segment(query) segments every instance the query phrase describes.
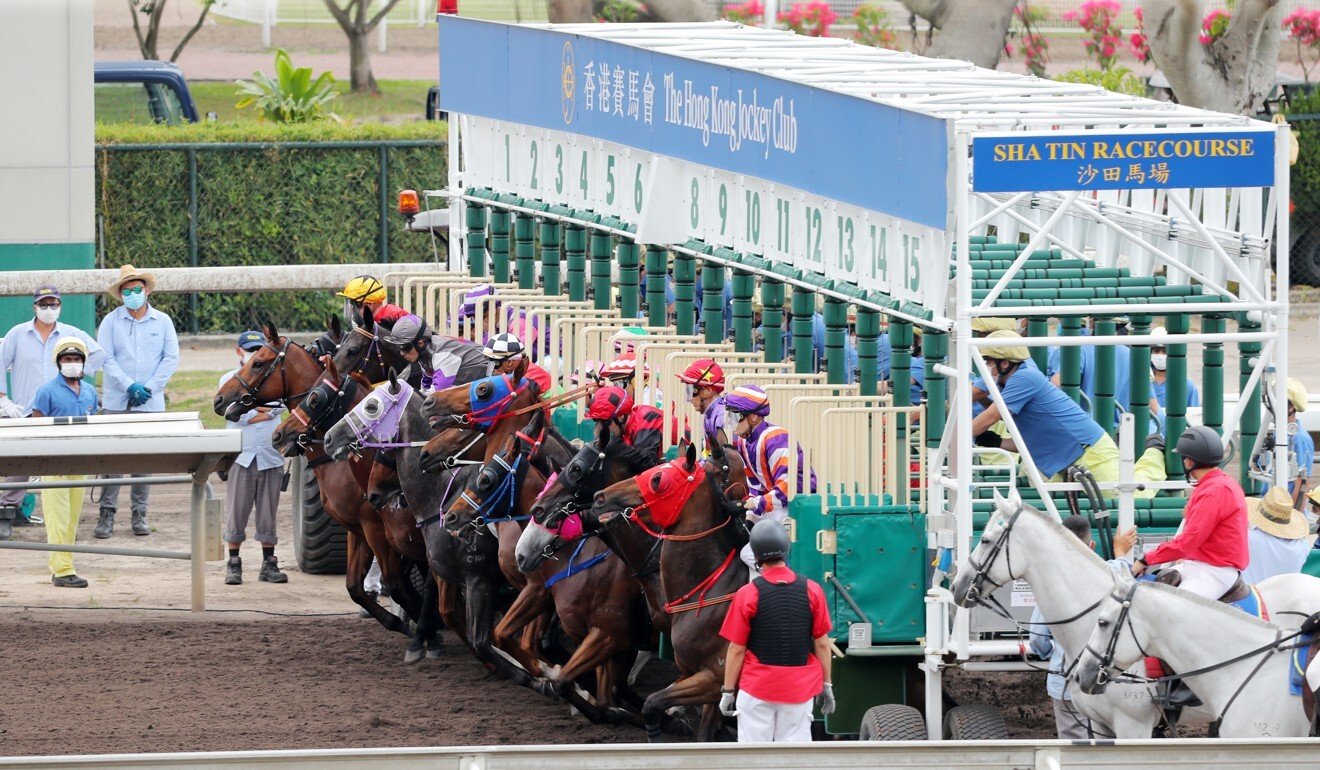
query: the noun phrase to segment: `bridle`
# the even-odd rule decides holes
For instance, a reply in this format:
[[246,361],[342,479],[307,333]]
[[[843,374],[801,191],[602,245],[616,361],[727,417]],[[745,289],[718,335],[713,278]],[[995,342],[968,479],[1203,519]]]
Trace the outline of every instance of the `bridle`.
[[[284,337],[276,341],[284,343],[277,349],[268,341],[262,342],[262,347],[274,351],[275,357],[269,362],[263,363],[258,370],[260,376],[254,383],[250,383],[242,377],[242,369],[234,375],[233,379],[238,382],[244,393],[237,402],[244,407],[252,407],[262,403],[267,403],[269,399],[263,399],[258,395],[266,382],[274,375],[277,370],[284,375],[287,356],[291,343],[290,338]],[[281,398],[286,404],[309,393],[309,389],[301,393]]]
[[[398,380],[378,387],[368,397],[345,416],[344,421],[354,433],[355,439],[349,446],[349,451],[359,455],[364,448],[381,449],[415,448],[425,446],[426,442],[397,442],[391,441],[397,434],[402,415],[413,392],[412,387],[404,381]],[[386,401],[388,405],[373,417],[365,413],[373,397]]]
[[[512,463],[504,459],[502,452],[495,454],[485,465],[474,480],[463,489],[459,499],[473,509],[476,514],[453,533],[458,535],[465,528],[470,527],[479,532],[488,524],[512,521],[526,521],[532,517],[514,515],[518,494],[526,474],[525,463],[530,466],[530,460],[540,448],[546,435],[546,429],[543,425],[538,435],[533,437],[519,431],[515,434],[517,453]],[[494,489],[481,500],[474,499],[472,487],[473,483],[479,484],[483,478],[490,478]],[[502,503],[507,513],[501,516],[490,516]]]
[[[332,424],[342,418],[347,410],[345,405],[359,386],[350,375],[344,375],[340,384],[336,386],[329,378],[320,381],[308,391],[309,398],[290,412],[288,421],[296,421],[303,426],[294,440],[297,445],[304,448],[321,441],[309,437],[313,432],[324,431],[328,424]],[[317,405],[315,409],[306,409],[311,393],[319,389],[328,390],[333,394],[326,403]]]
[[[1121,609],[1102,653],[1094,649],[1088,642],[1083,651],[1096,657],[1099,662],[1099,671],[1096,683],[1104,685],[1119,678],[1109,676],[1109,671],[1113,669],[1117,648],[1123,628],[1127,627],[1132,640],[1143,657],[1150,657],[1137,637],[1129,622],[1130,610],[1138,583],[1134,580],[1123,596],[1113,591],[1107,596],[1120,604]],[[1103,624],[1103,620],[1098,623],[1098,627]]]

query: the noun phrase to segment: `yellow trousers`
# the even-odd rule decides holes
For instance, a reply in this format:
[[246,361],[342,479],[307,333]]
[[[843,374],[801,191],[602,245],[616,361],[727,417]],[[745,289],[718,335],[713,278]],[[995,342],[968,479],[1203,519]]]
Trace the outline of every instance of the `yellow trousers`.
[[[1076,463],[1085,466],[1091,473],[1097,482],[1117,482],[1119,478],[1119,450],[1107,433],[1102,435],[1098,441],[1086,449]],[[1062,472],[1053,476],[1052,481],[1062,481],[1066,480]],[[1107,490],[1102,493],[1105,498],[1111,498],[1116,496],[1113,491]]]
[[[43,513],[47,535],[47,542],[53,544],[71,544],[75,542],[84,494],[84,488],[42,489],[41,496]],[[47,563],[52,575],[59,577],[75,574],[71,552],[51,552]],[[45,476],[44,480],[50,481],[83,479],[87,476]]]

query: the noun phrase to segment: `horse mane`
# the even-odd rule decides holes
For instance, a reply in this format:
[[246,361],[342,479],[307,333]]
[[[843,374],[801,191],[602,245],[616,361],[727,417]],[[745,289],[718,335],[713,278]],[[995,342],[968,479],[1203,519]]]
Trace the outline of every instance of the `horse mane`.
[[[1032,515],[1037,519],[1054,535],[1080,554],[1084,554],[1100,566],[1107,567],[1107,563],[1090,546],[1064,527],[1055,517],[1030,505],[1023,504],[1024,513]],[[1005,519],[1006,515],[1000,510],[1001,520]]]
[[1272,624],[1250,615],[1229,604],[1209,599],[1197,594],[1168,585],[1152,581],[1141,581],[1137,587],[1143,590],[1149,588],[1157,591],[1166,593],[1170,596],[1176,596],[1193,602],[1203,607],[1226,613],[1225,617],[1232,617],[1249,621],[1260,629],[1272,629],[1277,627]]

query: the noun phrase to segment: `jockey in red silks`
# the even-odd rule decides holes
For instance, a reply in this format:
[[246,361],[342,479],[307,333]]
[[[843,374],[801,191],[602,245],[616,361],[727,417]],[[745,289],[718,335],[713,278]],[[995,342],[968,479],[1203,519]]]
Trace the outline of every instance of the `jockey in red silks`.
[[[687,399],[694,409],[702,416],[706,450],[705,454],[709,457],[709,447],[713,444],[728,443],[728,438],[725,432],[725,377],[721,367],[713,359],[703,358],[695,361],[684,370],[677,378],[685,384]],[[677,433],[677,422],[675,418],[675,430]]]
[[622,458],[633,467],[643,469],[657,465],[661,459],[662,435],[662,414],[660,410],[648,405],[636,405],[626,391],[616,386],[608,386],[598,389],[592,398],[586,417],[597,422],[604,430],[609,430],[624,442],[628,449]]

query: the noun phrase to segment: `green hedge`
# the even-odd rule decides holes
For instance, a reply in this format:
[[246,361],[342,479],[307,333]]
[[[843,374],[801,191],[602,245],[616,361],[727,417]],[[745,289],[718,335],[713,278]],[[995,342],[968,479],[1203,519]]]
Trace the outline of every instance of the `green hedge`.
[[[197,262],[198,266],[292,264],[364,263],[364,272],[385,273],[379,262],[379,148],[333,147],[265,146],[197,149]],[[262,124],[202,124],[175,127],[97,126],[96,207],[106,266],[175,267],[189,266],[189,171],[185,143],[436,142],[422,147],[387,147],[388,190],[391,211],[396,190],[434,188],[446,182],[445,124],[419,122],[400,125],[311,125],[284,127]],[[187,295],[155,297],[154,304],[172,314],[180,331],[231,332],[251,327],[268,318],[284,329],[315,329],[339,305],[332,292],[277,292],[252,295],[199,294],[194,317]],[[390,262],[413,262],[432,258],[432,244],[428,237],[403,231],[401,219],[393,214],[387,223]],[[161,145],[147,150],[117,147],[127,144]]]
[[1304,226],[1320,223],[1320,88],[1307,95],[1294,99],[1288,110],[1288,114],[1297,116],[1295,120],[1289,120],[1298,133],[1299,145],[1298,161],[1291,169],[1290,195],[1294,207],[1294,223]]

